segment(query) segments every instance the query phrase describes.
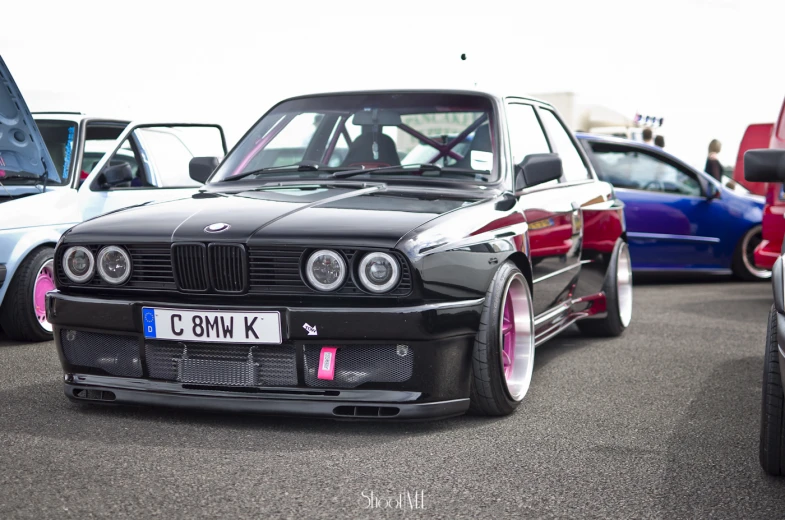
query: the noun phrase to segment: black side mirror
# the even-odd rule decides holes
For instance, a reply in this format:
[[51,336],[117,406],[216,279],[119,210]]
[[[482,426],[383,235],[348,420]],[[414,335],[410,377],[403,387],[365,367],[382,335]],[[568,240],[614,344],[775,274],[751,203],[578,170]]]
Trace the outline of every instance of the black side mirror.
[[759,149],[757,150],[748,150],[744,155],[744,174],[745,180],[752,182],[785,182],[785,150],[775,149]]
[[558,154],[550,153],[543,153],[541,154],[531,154],[526,156],[523,160],[516,168],[515,192],[519,192],[523,189],[562,178],[563,172],[562,162]]
[[104,168],[101,174],[101,178],[102,184],[109,187],[113,187],[133,181],[134,177],[130,164],[126,162],[121,162],[121,163]]
[[208,180],[219,164],[219,159],[216,157],[193,157],[189,163],[189,176],[194,180],[203,184]]

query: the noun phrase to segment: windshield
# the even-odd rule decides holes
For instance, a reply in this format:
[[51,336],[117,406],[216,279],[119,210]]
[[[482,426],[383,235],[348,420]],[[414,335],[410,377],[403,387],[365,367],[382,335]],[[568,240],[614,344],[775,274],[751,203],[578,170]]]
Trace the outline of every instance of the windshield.
[[[72,121],[48,120],[36,120],[36,124],[42,137],[61,180],[59,183],[52,180],[51,175],[46,181],[50,185],[68,184],[75,143],[77,128],[77,124]],[[0,167],[0,181],[4,184],[26,184],[39,182],[39,176],[31,172],[5,170]]]
[[[264,180],[279,176],[313,179],[340,170],[370,170],[382,167],[386,170],[359,174],[361,178],[367,175],[391,176],[421,179],[437,175],[441,178],[477,182],[494,177],[497,170],[493,105],[489,99],[478,95],[423,93],[380,93],[324,96],[296,99],[281,104],[259,121],[224,162],[210,181],[215,182],[243,176],[251,179]],[[417,164],[436,164],[442,170],[426,171],[415,169],[398,170],[394,167]],[[296,168],[306,163],[310,168]],[[460,171],[464,175],[450,175]]]

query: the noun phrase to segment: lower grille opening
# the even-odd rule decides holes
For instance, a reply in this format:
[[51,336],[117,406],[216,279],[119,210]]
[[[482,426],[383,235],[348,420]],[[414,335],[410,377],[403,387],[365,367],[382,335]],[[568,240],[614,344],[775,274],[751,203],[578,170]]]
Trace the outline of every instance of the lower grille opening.
[[257,387],[276,387],[297,386],[296,359],[296,351],[292,345],[244,345],[213,343],[182,343],[174,341],[154,340],[147,340],[145,344],[145,360],[147,371],[152,379],[175,381],[203,388],[221,387],[225,390],[230,386],[232,391],[253,391]]
[[74,365],[99,369],[111,375],[129,377],[142,377],[142,365],[140,359],[139,343],[136,337],[132,336],[97,333],[63,329],[60,335],[61,344],[64,356],[69,364]]
[[333,414],[337,416],[348,417],[393,417],[399,414],[400,409],[396,407],[361,406],[339,406],[333,409]]
[[99,401],[113,401],[117,398],[114,393],[110,391],[89,389],[73,389],[73,396],[80,399]]
[[333,380],[319,379],[319,363],[322,346],[318,345],[306,345],[304,349],[304,373],[306,385],[310,387],[354,388],[366,383],[400,383],[408,380],[412,377],[414,362],[414,352],[409,346],[401,344],[375,345],[338,345],[332,344],[336,347]]

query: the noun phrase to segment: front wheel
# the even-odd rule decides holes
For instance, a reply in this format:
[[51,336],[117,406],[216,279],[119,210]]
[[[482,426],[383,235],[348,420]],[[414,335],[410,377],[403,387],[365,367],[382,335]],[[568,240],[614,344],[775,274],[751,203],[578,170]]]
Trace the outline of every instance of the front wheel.
[[764,358],[761,421],[759,455],[760,463],[765,472],[771,475],[778,476],[785,474],[785,425],[783,409],[783,403],[785,396],[783,392],[779,360],[777,333],[777,321],[778,315],[776,309],[772,306],[769,317],[766,338],[766,349]]
[[762,225],[757,225],[748,230],[744,235],[737,246],[732,263],[732,269],[735,276],[740,279],[746,281],[750,281],[765,280],[771,278],[771,271],[756,267],[754,261],[754,252],[757,247],[762,241]]
[[46,315],[46,294],[55,289],[54,279],[55,275],[54,266],[54,249],[50,247],[42,247],[29,254],[17,269],[6,293],[0,313],[0,325],[10,339],[21,341],[48,341],[52,339],[52,326],[48,321]]
[[611,256],[603,288],[606,300],[606,307],[607,315],[600,319],[587,319],[576,322],[579,330],[586,335],[608,337],[616,337],[621,335],[630,324],[632,316],[633,296],[632,273],[631,262],[628,245],[621,238],[617,243]]
[[498,270],[487,292],[479,327],[475,340],[472,359],[472,369],[470,413],[495,416],[507,415],[514,411],[527,393],[532,378],[535,346],[534,319],[532,300],[528,282],[520,270],[511,262],[506,262]]

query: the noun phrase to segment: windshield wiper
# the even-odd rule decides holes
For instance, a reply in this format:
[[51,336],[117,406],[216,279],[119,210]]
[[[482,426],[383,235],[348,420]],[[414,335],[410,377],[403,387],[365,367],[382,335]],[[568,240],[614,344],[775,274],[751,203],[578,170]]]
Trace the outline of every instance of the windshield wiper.
[[301,172],[318,171],[335,172],[347,168],[329,167],[323,168],[318,164],[304,162],[306,163],[298,163],[287,165],[268,167],[263,168],[246,172],[223,179],[222,181],[234,181],[258,174],[272,172]]
[[0,177],[0,183],[9,180],[17,180],[21,179],[33,181],[37,184],[42,183],[43,181],[42,177],[28,175],[14,174],[7,174],[4,176]]
[[423,172],[428,171],[453,174],[470,177],[482,176],[483,180],[487,180],[487,176],[491,172],[487,170],[479,170],[451,167],[442,167],[438,165],[430,163],[417,163],[412,164],[393,166],[389,166],[366,169],[360,169],[345,171],[338,171],[331,175],[335,178],[344,178],[367,173],[383,173],[387,172],[392,173]]

